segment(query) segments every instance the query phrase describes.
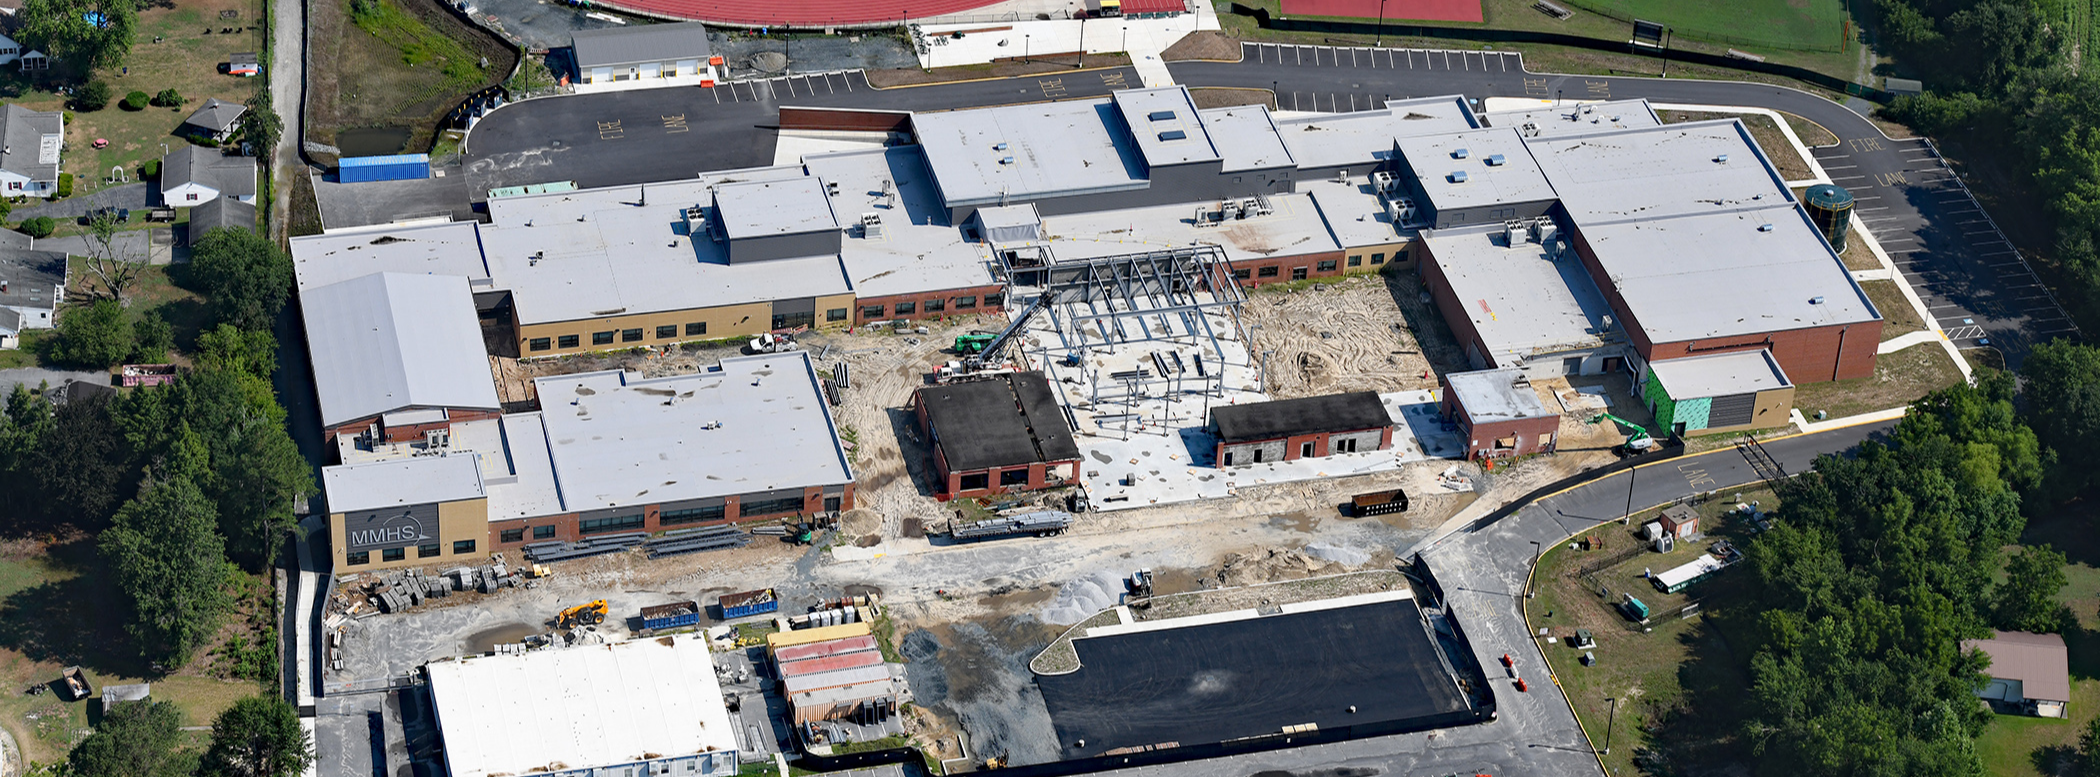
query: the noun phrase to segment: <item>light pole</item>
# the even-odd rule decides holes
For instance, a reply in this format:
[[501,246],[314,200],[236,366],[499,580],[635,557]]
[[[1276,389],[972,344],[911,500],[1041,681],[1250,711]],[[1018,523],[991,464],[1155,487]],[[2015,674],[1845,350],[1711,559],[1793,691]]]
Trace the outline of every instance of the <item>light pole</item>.
[[1533,584],[1533,580],[1536,574],[1536,567],[1542,555],[1542,544],[1538,541],[1531,541],[1535,548],[1534,557],[1532,561],[1532,568],[1527,576],[1526,585],[1526,598],[1535,598],[1535,592]]
[[1084,40],[1084,32],[1086,16],[1080,16],[1080,21],[1079,46],[1078,61],[1075,65],[1075,69],[1083,69],[1085,49]]
[[1610,713],[1608,717],[1607,738],[1602,753],[1608,755],[1611,751],[1611,743],[1615,718],[1616,703],[1618,699],[1614,697],[1610,697],[1606,700],[1611,703]]
[[1626,503],[1625,516],[1622,520],[1622,524],[1630,526],[1630,521],[1632,514],[1635,478],[1637,474],[1637,466],[1628,468],[1629,484]]
[[1025,63],[1029,62],[1030,55],[1029,52],[1031,41],[1030,35],[1024,33],[1024,53],[1023,62]]
[[1665,27],[1665,37],[1662,49],[1663,68],[1661,77],[1667,78],[1667,72],[1669,60],[1668,56],[1670,40],[1674,33],[1674,29]]
[[1374,43],[1374,47],[1378,47],[1382,46],[1382,34],[1383,22],[1385,15],[1385,0],[1380,0],[1379,10],[1378,29]]

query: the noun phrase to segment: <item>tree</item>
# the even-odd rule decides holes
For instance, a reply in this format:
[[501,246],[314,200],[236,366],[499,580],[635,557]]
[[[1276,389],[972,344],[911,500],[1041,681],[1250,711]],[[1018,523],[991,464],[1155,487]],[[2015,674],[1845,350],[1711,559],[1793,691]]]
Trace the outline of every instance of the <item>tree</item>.
[[175,88],[168,88],[154,95],[151,101],[151,105],[163,107],[178,107],[186,103],[186,99]]
[[[2063,340],[2038,344],[2022,366],[2027,404],[2033,427],[2044,444],[2057,451],[2090,451],[2100,447],[2100,349]],[[2051,475],[2055,494],[2067,497],[2084,489],[2096,482],[2096,473],[2082,462],[2064,461]]]
[[2088,722],[2080,737],[2080,752],[2084,774],[2100,774],[2100,716]]
[[21,24],[21,35],[24,40],[43,47],[46,53],[59,60],[79,62],[96,68],[112,68],[121,65],[131,47],[139,3],[134,0],[27,0],[18,14]]
[[93,80],[82,86],[75,94],[73,102],[77,110],[90,112],[99,111],[106,107],[112,98],[112,89],[106,82],[99,80]]
[[55,231],[56,223],[52,218],[45,216],[40,216],[26,219],[18,226],[20,231],[33,237],[40,238],[48,237]]
[[283,130],[283,121],[274,111],[269,90],[259,89],[247,103],[248,109],[239,120],[241,138],[254,145],[256,154],[266,159],[274,156],[276,146]]
[[205,756],[201,773],[215,777],[294,777],[302,773],[315,759],[312,745],[300,725],[296,710],[278,695],[243,698],[214,720],[211,746]]
[[51,355],[59,362],[90,368],[106,368],[119,362],[132,351],[132,337],[130,325],[121,306],[111,299],[101,299],[84,306],[76,306],[63,312],[56,327],[58,336]]
[[101,398],[74,400],[51,411],[48,428],[36,449],[27,455],[25,471],[38,498],[35,513],[47,515],[51,523],[93,531],[104,525],[134,478],[130,465],[133,452],[114,421],[109,400]]
[[151,102],[151,98],[146,92],[135,90],[128,93],[122,102],[120,107],[130,111],[137,111],[144,110]]
[[147,257],[130,241],[118,239],[121,234],[116,216],[106,211],[95,216],[89,221],[86,244],[87,250],[84,266],[102,282],[103,290],[113,299],[121,303],[127,290],[134,285],[147,266]]
[[193,244],[191,270],[208,299],[215,318],[219,321],[249,330],[268,330],[283,306],[293,282],[292,262],[275,242],[251,230],[221,227],[210,231]]
[[131,615],[127,628],[144,654],[169,666],[180,666],[215,633],[232,604],[227,588],[232,567],[226,562],[213,504],[186,473],[178,472],[168,479],[147,484],[138,496],[118,511],[113,525],[101,534],[99,547],[114,572],[118,588],[131,601]]
[[[213,503],[228,555],[254,570],[269,567],[295,523],[294,499],[313,490],[311,469],[285,430],[286,413],[277,401],[266,375],[230,369],[211,363],[200,354],[198,368],[168,390],[128,394],[114,424],[141,461],[154,462],[155,479],[165,477],[165,462],[183,460],[181,430],[188,429],[206,450],[205,464],[189,477]],[[229,338],[241,343],[273,344],[265,332],[245,332],[225,324],[199,341]]]
[[161,363],[167,361],[168,351],[174,347],[172,326],[163,318],[158,315],[149,313],[133,325],[134,347],[131,357],[133,363]]
[[197,760],[194,754],[182,750],[182,711],[172,703],[161,701],[124,702],[104,712],[101,724],[69,752],[67,763],[71,777],[186,777],[194,771]]
[[2006,579],[1995,591],[1995,620],[1997,627],[2006,630],[2042,633],[2059,633],[2068,625],[2067,609],[2055,598],[2068,582],[2065,572],[2066,557],[2049,545],[2029,546],[2010,559],[2006,567]]
[[197,341],[196,363],[201,369],[226,371],[266,378],[274,371],[276,342],[269,332],[261,329],[247,330],[223,323],[213,329],[200,334]]

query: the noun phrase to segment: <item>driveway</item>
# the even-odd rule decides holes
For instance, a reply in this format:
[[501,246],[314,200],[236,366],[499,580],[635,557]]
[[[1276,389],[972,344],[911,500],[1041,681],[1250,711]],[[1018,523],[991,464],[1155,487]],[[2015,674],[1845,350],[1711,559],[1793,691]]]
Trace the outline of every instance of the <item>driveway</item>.
[[[92,209],[110,207],[141,211],[149,207],[149,203],[157,198],[157,185],[150,182],[137,182],[106,188],[60,201],[30,206],[19,206],[9,212],[8,219],[17,220],[45,216],[61,221],[78,219]],[[134,213],[133,218],[143,218],[143,213]]]

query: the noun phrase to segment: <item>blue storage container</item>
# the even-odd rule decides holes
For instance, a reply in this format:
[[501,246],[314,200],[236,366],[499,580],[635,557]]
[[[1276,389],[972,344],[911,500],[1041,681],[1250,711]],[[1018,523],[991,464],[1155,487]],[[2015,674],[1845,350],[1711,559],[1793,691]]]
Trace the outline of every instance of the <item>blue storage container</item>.
[[655,631],[697,625],[700,619],[700,609],[695,602],[687,601],[642,608],[641,613],[642,625],[644,629]]
[[718,601],[724,620],[777,611],[779,606],[777,595],[773,589],[762,590],[723,595]]
[[342,158],[339,163],[339,182],[352,183],[397,180],[414,180],[430,178],[429,158],[427,154],[402,154],[396,155]]

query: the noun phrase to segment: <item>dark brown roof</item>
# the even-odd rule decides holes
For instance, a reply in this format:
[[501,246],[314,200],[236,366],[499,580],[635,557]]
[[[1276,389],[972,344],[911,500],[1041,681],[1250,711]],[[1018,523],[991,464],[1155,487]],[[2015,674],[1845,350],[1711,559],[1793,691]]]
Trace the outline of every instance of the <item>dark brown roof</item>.
[[1066,417],[1041,371],[1033,371],[980,380],[919,389],[917,399],[924,407],[935,438],[951,470],[957,472],[1079,459],[1080,455]]
[[2028,699],[2068,702],[2070,694],[2067,649],[2060,635],[2019,632],[1994,631],[1994,638],[1989,640],[1965,640],[1962,644],[1963,649],[1979,649],[1991,657],[1991,665],[1987,671],[1991,677],[2022,681],[2022,695]]
[[1212,408],[1211,417],[1222,441],[1228,444],[1277,439],[1295,435],[1344,432],[1386,427],[1393,423],[1376,393],[1367,391],[1217,407]]

